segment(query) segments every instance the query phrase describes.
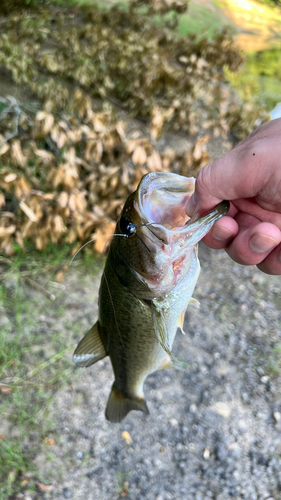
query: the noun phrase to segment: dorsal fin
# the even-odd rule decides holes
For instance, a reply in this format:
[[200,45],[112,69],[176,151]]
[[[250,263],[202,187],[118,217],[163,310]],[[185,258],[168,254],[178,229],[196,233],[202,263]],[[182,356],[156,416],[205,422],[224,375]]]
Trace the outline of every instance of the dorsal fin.
[[100,335],[98,327],[98,321],[97,321],[78,344],[73,355],[73,361],[79,366],[83,367],[87,367],[93,364],[107,356],[107,353],[105,349],[102,341]]

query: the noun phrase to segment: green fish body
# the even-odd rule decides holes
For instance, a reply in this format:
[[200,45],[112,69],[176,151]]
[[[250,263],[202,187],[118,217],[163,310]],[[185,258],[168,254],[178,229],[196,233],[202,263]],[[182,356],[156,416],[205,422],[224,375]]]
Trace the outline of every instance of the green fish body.
[[201,218],[189,219],[185,212],[186,203],[194,189],[194,179],[168,173],[152,173],[144,176],[135,192],[128,198],[116,226],[116,235],[111,242],[99,291],[99,319],[78,345],[73,356],[74,362],[81,366],[89,366],[108,355],[111,361],[115,378],[105,412],[106,418],[112,422],[121,422],[130,410],[138,410],[149,413],[143,394],[143,387],[146,377],[157,369],[181,366],[173,357],[171,351],[177,328],[183,328],[184,315],[192,296],[200,271],[200,265],[197,253],[197,243],[206,234],[217,219],[228,212],[229,202],[223,202],[210,213]]

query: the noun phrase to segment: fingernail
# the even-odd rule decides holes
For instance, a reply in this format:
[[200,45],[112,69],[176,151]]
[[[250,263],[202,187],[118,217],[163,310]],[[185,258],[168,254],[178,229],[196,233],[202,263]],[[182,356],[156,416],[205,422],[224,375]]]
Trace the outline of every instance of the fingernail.
[[251,238],[249,242],[249,246],[252,251],[256,253],[264,253],[269,251],[273,249],[278,243],[273,238],[263,235],[258,234],[254,234]]
[[187,215],[192,216],[194,214],[196,207],[195,195],[193,194],[189,199],[187,202],[186,207],[186,211]]
[[218,226],[218,227],[215,225],[212,230],[211,233],[212,236],[215,240],[220,241],[225,241],[232,237],[233,235],[233,233],[227,229],[223,227]]

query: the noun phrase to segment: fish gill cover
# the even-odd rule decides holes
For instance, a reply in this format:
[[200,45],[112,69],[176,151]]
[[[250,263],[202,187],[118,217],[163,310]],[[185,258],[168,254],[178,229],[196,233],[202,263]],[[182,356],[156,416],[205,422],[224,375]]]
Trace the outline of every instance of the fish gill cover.
[[[184,2],[141,2],[131,1],[126,7],[115,5],[105,8],[99,6],[62,8],[52,4],[43,6],[37,11],[23,9],[1,18],[0,33],[0,251],[9,255],[14,253],[16,245],[24,247],[27,242],[34,241],[37,249],[43,250],[49,242],[74,244],[73,252],[90,237],[111,233],[124,201],[135,188],[144,174],[154,171],[169,171],[188,176],[195,175],[209,160],[206,146],[211,137],[222,137],[228,149],[236,141],[246,136],[254,127],[257,119],[261,121],[267,118],[263,111],[250,105],[243,105],[228,85],[224,73],[225,65],[234,72],[243,61],[229,34],[225,29],[211,41],[178,35],[176,27],[178,12],[184,11],[187,6]],[[182,133],[191,139],[191,147],[184,151],[159,146],[159,138],[170,130]],[[104,240],[96,240],[95,250],[103,250]]]

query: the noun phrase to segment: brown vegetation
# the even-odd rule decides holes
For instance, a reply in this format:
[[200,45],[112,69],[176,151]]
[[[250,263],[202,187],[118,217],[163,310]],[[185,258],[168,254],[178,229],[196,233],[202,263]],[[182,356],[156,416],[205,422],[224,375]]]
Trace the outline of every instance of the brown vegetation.
[[[126,10],[115,7],[105,11],[95,6],[78,10],[47,8],[35,15],[28,12],[16,13],[2,21],[0,36],[0,64],[11,80],[23,89],[30,98],[24,103],[7,95],[0,99],[0,251],[12,255],[15,242],[22,248],[27,240],[34,240],[37,249],[43,250],[49,242],[77,243],[74,249],[94,234],[106,234],[113,231],[116,218],[124,201],[146,172],[159,170],[169,170],[186,175],[196,175],[198,169],[208,161],[205,145],[211,135],[241,138],[252,130],[256,119],[262,117],[259,110],[243,106],[226,84],[223,69],[225,64],[234,71],[242,61],[228,33],[220,33],[212,43],[203,40],[198,43],[193,38],[179,38],[176,33],[164,25],[156,29],[151,22],[152,13],[159,7],[153,5],[148,8],[149,15],[140,13],[138,5],[132,2]],[[194,139],[191,151],[178,153],[169,149],[159,154],[156,141],[167,128],[184,132]],[[130,131],[124,111],[144,121],[138,130]],[[97,244],[96,249],[100,250],[103,245]]]

